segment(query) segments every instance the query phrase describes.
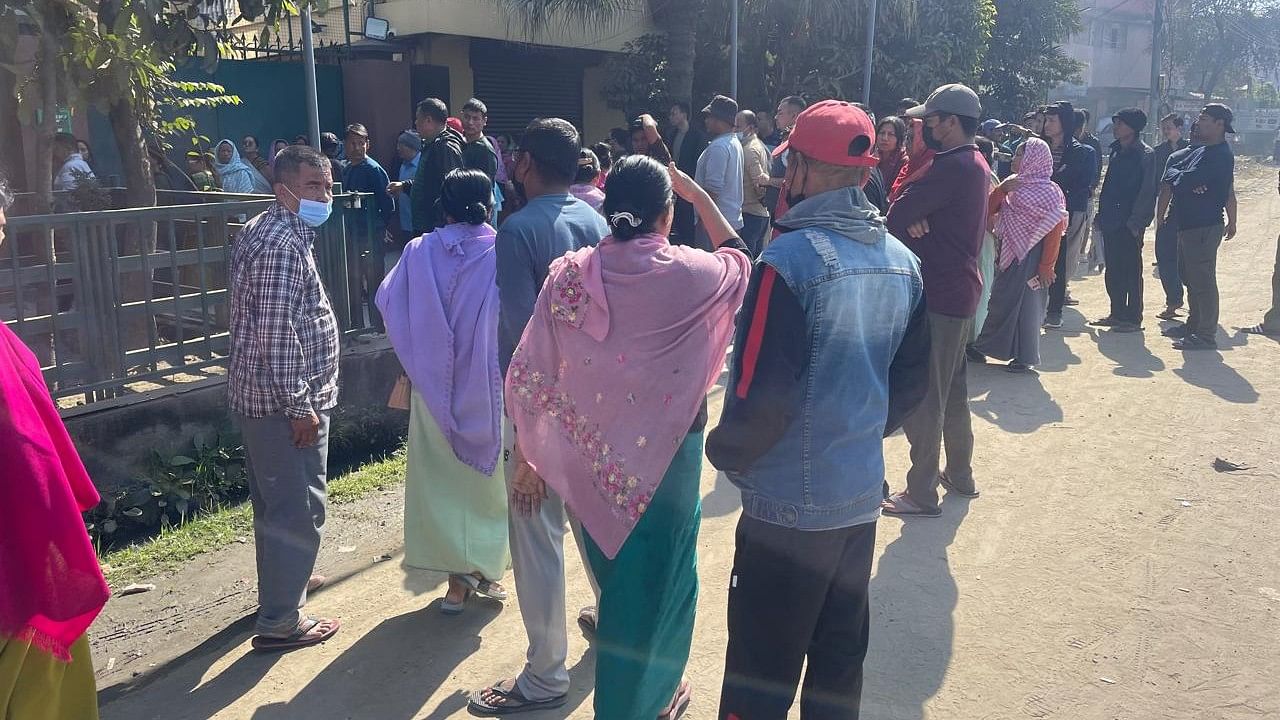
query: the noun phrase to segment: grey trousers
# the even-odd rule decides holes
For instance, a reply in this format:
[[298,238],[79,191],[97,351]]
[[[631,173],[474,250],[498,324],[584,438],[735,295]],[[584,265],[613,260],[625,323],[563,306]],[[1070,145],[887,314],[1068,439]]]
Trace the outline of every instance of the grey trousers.
[[327,481],[326,472],[330,420],[328,413],[319,413],[320,425],[317,445],[303,449],[294,448],[290,421],[282,414],[259,418],[236,415],[248,458],[249,482],[253,512],[259,601],[256,630],[259,634],[286,635],[294,631],[303,618],[301,610],[307,599],[306,585],[313,571],[325,525]]
[[1280,332],[1280,237],[1278,237],[1275,263],[1271,280],[1271,306],[1265,315],[1262,325],[1268,332]]
[[945,442],[947,472],[951,482],[959,488],[968,490],[974,487],[972,472],[973,435],[968,401],[966,367],[964,351],[969,338],[972,318],[960,318],[929,312],[931,342],[928,389],[920,405],[904,422],[903,429],[910,445],[911,466],[907,475],[907,491],[911,500],[922,507],[930,509],[937,507],[942,446]]
[[1219,317],[1219,293],[1216,274],[1217,253],[1224,236],[1224,225],[1212,226],[1179,231],[1178,235],[1180,275],[1187,291],[1188,315],[1186,326],[1190,332],[1203,339],[1216,340]]
[[[512,557],[517,599],[529,642],[526,666],[515,681],[523,697],[537,702],[565,695],[571,686],[567,668],[568,642],[566,619],[565,572],[563,541],[567,528],[571,526],[595,597],[599,598],[599,589],[586,558],[581,527],[569,515],[562,499],[548,486],[547,497],[532,517],[526,517],[513,508],[508,514]],[[505,472],[508,485],[514,477],[516,468],[513,458],[515,434],[508,420],[504,427]]]

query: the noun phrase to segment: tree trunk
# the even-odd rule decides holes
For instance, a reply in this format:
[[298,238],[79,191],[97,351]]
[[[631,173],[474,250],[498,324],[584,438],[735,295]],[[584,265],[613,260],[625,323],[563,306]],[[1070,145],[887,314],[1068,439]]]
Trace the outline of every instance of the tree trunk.
[[108,114],[114,136],[122,161],[127,200],[130,207],[148,207],[156,205],[156,191],[138,117],[134,107],[127,99],[118,99],[111,104]]
[[668,35],[668,67],[667,71],[668,89],[672,101],[683,101],[695,106],[692,98],[698,24],[704,0],[679,0],[655,12],[655,21]]
[[37,127],[36,176],[31,186],[36,195],[36,213],[49,213],[52,208],[52,181],[53,177],[52,144],[56,131],[56,121],[58,102],[58,78],[59,40],[52,33],[53,19],[46,14],[43,25],[45,31],[39,36],[40,50],[38,74],[41,100],[41,117]]

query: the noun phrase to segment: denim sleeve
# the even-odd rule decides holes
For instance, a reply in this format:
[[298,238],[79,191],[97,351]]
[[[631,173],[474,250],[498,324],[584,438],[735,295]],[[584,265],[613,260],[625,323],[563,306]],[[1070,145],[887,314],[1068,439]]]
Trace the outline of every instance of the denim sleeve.
[[800,414],[809,354],[808,325],[803,308],[788,286],[771,266],[760,263],[750,283],[739,321],[740,326],[735,346],[732,377],[737,383],[727,389],[724,408],[719,425],[707,438],[707,457],[716,468],[729,472],[745,472],[784,436],[793,420]]

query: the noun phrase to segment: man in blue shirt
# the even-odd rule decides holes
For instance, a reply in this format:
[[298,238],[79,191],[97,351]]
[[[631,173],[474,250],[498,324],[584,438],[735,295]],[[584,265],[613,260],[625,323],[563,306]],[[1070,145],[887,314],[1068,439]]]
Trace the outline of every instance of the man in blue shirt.
[[[576,174],[581,138],[572,124],[558,117],[534,120],[525,130],[516,153],[512,179],[523,188],[529,203],[505,221],[496,236],[497,283],[500,297],[499,362],[504,375],[531,315],[551,263],[568,252],[597,244],[609,231],[602,215],[567,191]],[[571,682],[566,666],[568,643],[566,626],[563,540],[569,520],[563,500],[539,479],[517,476],[519,461],[514,430],[508,422],[503,430],[507,480],[511,492],[524,495],[522,481],[535,483],[540,500],[528,515],[512,506],[509,525],[516,594],[529,641],[527,663],[517,678],[508,677],[470,696],[472,714],[494,716],[564,705]]]
[[[349,192],[372,193],[371,205],[365,205],[363,211],[347,213],[349,304],[353,328],[365,327],[364,308],[367,300],[369,323],[381,333],[385,330],[381,316],[374,303],[375,294],[385,274],[386,237],[394,212],[394,205],[388,192],[389,178],[387,173],[376,160],[368,156],[369,138],[367,129],[362,124],[356,123],[346,127],[345,146],[348,163],[342,175],[343,189]],[[366,213],[373,213],[372,223]]]
[[[397,140],[396,151],[400,162],[397,180],[401,182],[412,181],[417,172],[421,157],[421,137],[413,130],[404,130]],[[393,233],[394,243],[388,259],[390,264],[394,263],[409,240],[413,239],[413,224],[411,203],[407,196],[402,195],[395,198],[398,223]]]

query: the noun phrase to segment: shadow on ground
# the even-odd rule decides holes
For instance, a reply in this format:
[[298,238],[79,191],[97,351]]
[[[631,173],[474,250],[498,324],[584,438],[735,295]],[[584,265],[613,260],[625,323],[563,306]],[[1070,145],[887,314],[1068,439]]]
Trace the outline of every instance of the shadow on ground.
[[[871,643],[865,666],[864,717],[923,720],[925,703],[940,691],[951,660],[955,630],[954,612],[958,601],[958,589],[946,554],[969,510],[970,501],[948,494],[942,503],[943,515],[939,518],[906,518],[899,537],[886,546],[870,584],[872,606]],[[901,521],[886,517],[881,524]]]
[[1061,422],[1064,416],[1062,409],[1044,387],[1037,373],[1016,374],[1007,372],[1001,365],[969,363],[967,379],[971,412],[978,418],[994,424],[1008,432],[1019,434],[1029,434],[1044,426]]

